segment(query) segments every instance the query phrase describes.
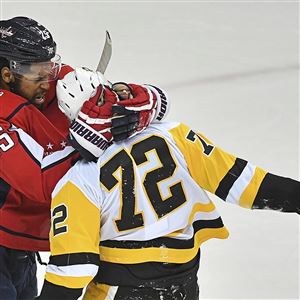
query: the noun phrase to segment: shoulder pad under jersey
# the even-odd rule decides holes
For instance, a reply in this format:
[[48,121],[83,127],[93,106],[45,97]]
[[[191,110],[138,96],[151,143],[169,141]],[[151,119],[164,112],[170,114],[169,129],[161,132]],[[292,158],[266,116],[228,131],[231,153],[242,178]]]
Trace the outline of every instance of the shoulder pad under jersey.
[[6,90],[0,89],[0,108],[1,106],[0,113],[0,118],[3,119],[7,120],[11,118],[15,113],[24,107],[29,105],[30,103],[24,98],[11,92]]

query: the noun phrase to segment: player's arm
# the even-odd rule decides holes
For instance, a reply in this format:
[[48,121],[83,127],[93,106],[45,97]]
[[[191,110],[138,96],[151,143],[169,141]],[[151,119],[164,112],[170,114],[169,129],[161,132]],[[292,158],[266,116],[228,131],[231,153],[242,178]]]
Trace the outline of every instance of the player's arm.
[[78,153],[72,147],[68,146],[64,150],[56,152],[44,158],[44,149],[27,134],[21,129],[12,126],[7,122],[2,121],[0,124],[0,177],[7,186],[7,189],[13,188],[33,201],[49,203],[52,191],[58,181],[67,171],[71,167],[73,160],[78,157]]
[[277,210],[285,212],[296,212],[300,214],[300,182],[292,179],[280,176],[269,173],[267,173],[263,180],[255,197],[252,208],[255,209],[268,209]]
[[258,208],[262,209],[266,208],[288,212],[295,212],[300,213],[300,183],[295,180],[272,174],[258,167],[243,159],[234,156],[224,151],[220,148],[216,146],[203,136],[184,125],[180,125],[171,130],[171,132],[177,144],[184,156],[190,172],[192,176],[202,188],[216,195],[224,201],[242,206],[246,208]]
[[[53,193],[53,197],[51,205],[51,219],[50,242],[51,256],[46,270],[45,281],[39,300],[54,299],[77,299],[81,294],[84,287],[91,281],[98,271],[99,259],[100,227],[100,209],[97,202],[98,193],[93,191],[92,183],[98,185],[97,167],[91,169],[87,162],[78,167],[76,164],[58,184]],[[84,176],[90,180],[85,182]]]

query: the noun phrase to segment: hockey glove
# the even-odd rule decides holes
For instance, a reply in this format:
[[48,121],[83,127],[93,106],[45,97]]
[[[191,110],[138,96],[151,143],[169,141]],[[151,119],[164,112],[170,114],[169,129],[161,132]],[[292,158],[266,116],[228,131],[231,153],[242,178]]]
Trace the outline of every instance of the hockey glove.
[[89,161],[96,161],[101,155],[111,144],[112,138],[111,129],[112,107],[117,101],[117,95],[107,87],[99,86],[97,89],[96,95],[94,96],[84,103],[76,118],[72,123],[70,129],[69,141],[72,146],[79,151],[83,158]]
[[119,141],[135,135],[136,134],[142,131],[154,120],[161,121],[166,115],[169,109],[169,100],[165,92],[156,87],[149,85],[140,86],[140,85],[120,83],[115,83],[113,88],[119,96],[120,102],[112,107],[114,116],[112,120],[112,134],[115,141]]
[[117,104],[113,106],[113,111],[114,117],[112,120],[112,132],[114,141],[119,141],[125,139],[138,133],[145,129],[153,119],[155,114],[155,110],[157,103],[155,95],[146,86],[142,86],[133,84],[129,84],[128,87],[130,87],[130,95],[127,95],[129,99],[123,100],[125,96],[126,90],[122,90],[123,94],[117,90],[120,100]]

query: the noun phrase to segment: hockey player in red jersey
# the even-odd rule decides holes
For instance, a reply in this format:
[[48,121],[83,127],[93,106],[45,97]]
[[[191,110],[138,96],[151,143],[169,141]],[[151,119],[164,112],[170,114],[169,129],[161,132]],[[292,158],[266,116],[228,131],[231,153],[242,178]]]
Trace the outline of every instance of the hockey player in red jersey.
[[[209,198],[205,191],[211,192],[226,202],[250,209],[268,209],[300,214],[300,182],[292,179],[272,174],[249,162],[226,152],[203,136],[181,123],[173,122],[152,123],[145,131],[134,137],[112,145],[104,152],[97,149],[84,132],[92,132],[105,140],[106,131],[97,129],[108,117],[113,117],[115,96],[107,97],[107,101],[98,101],[101,94],[112,94],[99,83],[96,95],[86,102],[70,130],[75,145],[89,159],[90,155],[100,157],[96,163],[81,161],[77,162],[59,182],[52,193],[52,212],[50,236],[51,254],[42,291],[39,300],[75,300],[80,296],[84,287],[88,285],[83,300],[107,299],[124,300],[144,299],[155,300],[199,300],[199,290],[197,282],[201,244],[212,238],[227,239],[228,232],[214,204]],[[65,108],[68,115],[72,114],[68,93],[72,94],[75,101],[85,97],[79,87],[88,84],[92,74],[86,74],[86,79],[70,76],[71,81],[64,81],[60,97],[69,103]],[[121,90],[124,97],[129,99],[130,90],[123,86]]]
[[[65,65],[61,65],[60,56],[56,54],[56,45],[50,33],[44,26],[33,20],[25,17],[17,17],[12,19],[0,22],[0,166],[0,291],[1,299],[31,299],[37,292],[36,275],[35,252],[49,250],[48,236],[50,223],[50,197],[52,190],[57,182],[79,156],[77,151],[68,144],[67,138],[70,122],[58,108],[56,96],[56,84],[58,78],[62,79],[73,69]],[[157,110],[154,105],[145,111],[135,114],[132,123],[127,117],[118,119],[116,139],[131,135],[148,124],[151,118],[141,118],[142,114],[152,116],[152,110]],[[135,100],[130,104],[135,107]]]
[[[30,299],[37,291],[35,272],[36,271],[35,256],[35,251],[48,249],[49,209],[49,200],[51,192],[57,181],[72,165],[72,160],[78,156],[72,147],[67,147],[66,136],[54,127],[51,123],[38,109],[35,105],[40,107],[45,100],[46,95],[50,88],[49,81],[56,80],[60,69],[60,57],[56,55],[56,45],[47,29],[33,20],[22,17],[0,22],[1,33],[0,46],[0,68],[1,72],[0,85],[0,187],[0,292],[2,299]],[[49,156],[45,162],[44,158],[47,153],[62,150],[58,156]],[[40,145],[32,147],[32,138]]]

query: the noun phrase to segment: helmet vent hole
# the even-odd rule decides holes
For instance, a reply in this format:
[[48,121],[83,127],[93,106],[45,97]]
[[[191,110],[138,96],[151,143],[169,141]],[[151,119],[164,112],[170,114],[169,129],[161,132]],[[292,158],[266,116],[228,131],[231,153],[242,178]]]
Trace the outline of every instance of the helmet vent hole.
[[70,107],[66,102],[65,105],[66,106],[70,109]]
[[73,94],[69,93],[69,94],[72,98],[76,98],[75,97]]
[[93,88],[94,90],[95,88],[95,87],[92,82],[91,85]]
[[80,89],[83,93],[83,88],[81,84],[80,85]]

